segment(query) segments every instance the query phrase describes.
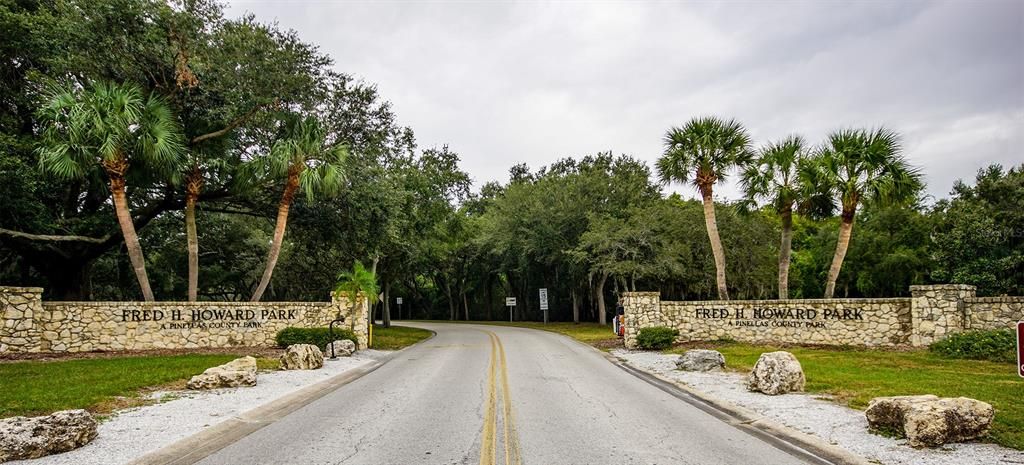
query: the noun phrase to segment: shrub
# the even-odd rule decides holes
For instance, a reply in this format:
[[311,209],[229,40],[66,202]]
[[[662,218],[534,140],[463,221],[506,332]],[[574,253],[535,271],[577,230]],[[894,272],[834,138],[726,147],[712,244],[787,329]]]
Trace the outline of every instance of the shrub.
[[1009,329],[997,329],[999,330],[970,331],[954,334],[932,344],[929,348],[931,352],[947,357],[1012,363],[1016,363],[1016,337],[1013,331]]
[[[325,327],[307,328],[287,327],[278,332],[275,339],[278,346],[284,348],[291,345],[298,344],[311,344],[316,346],[322,350],[328,343],[332,342],[330,337],[329,328]],[[356,338],[353,332],[347,329],[334,328],[334,340],[341,340],[346,339],[356,342]]]
[[637,344],[641,349],[654,350],[661,350],[671,347],[679,333],[677,329],[661,326],[653,327],[641,328],[637,336]]

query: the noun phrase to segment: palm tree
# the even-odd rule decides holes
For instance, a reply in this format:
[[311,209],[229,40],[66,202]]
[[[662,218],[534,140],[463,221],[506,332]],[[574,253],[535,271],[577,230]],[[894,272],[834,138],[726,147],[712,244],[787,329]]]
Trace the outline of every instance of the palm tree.
[[745,165],[749,159],[750,138],[741,124],[734,120],[723,120],[716,117],[701,117],[690,120],[683,126],[670,129],[664,138],[665,152],[656,163],[661,183],[677,182],[684,183],[690,180],[702,195],[706,227],[716,266],[716,280],[719,299],[729,300],[726,278],[726,267],[725,256],[718,231],[713,200],[713,188],[716,182],[725,178],[729,169]]
[[153,94],[145,95],[140,88],[132,84],[120,84],[99,82],[87,88],[55,86],[47,92],[45,105],[38,111],[45,125],[38,151],[42,168],[62,178],[69,179],[82,178],[101,169],[109,180],[114,209],[124,238],[129,257],[145,301],[154,301],[146,270],[144,257],[133,222],[126,193],[127,176],[130,168],[132,172],[169,177],[176,169],[184,149],[179,125],[167,104],[161,97]]
[[781,242],[779,254],[778,275],[778,299],[788,299],[788,274],[790,266],[793,211],[796,206],[805,196],[804,174],[809,167],[805,160],[806,145],[802,137],[794,135],[778,142],[770,142],[760,149],[756,158],[743,172],[741,182],[748,198],[752,201],[760,198],[768,200],[780,217],[782,225]]
[[335,289],[336,293],[347,298],[354,308],[360,294],[365,295],[371,305],[377,303],[380,289],[375,273],[365,267],[360,261],[356,261],[351,271],[346,270],[339,273]]
[[302,189],[310,202],[318,192],[331,196],[339,190],[344,182],[343,164],[347,155],[347,149],[341,144],[328,145],[327,133],[315,116],[310,116],[303,118],[297,115],[287,115],[282,124],[283,136],[274,143],[267,156],[257,158],[249,165],[258,172],[277,178],[285,177],[285,187],[279,203],[275,229],[264,272],[257,288],[251,298],[252,303],[259,301],[268,286],[281,249],[290,207],[298,190]]
[[841,220],[837,244],[826,282],[825,298],[833,298],[836,282],[848,249],[857,208],[861,204],[889,205],[911,201],[923,187],[921,174],[917,168],[910,166],[902,155],[898,134],[885,128],[879,128],[871,131],[862,129],[849,129],[832,132],[819,152],[824,188],[838,198],[841,209]]
[[[361,262],[356,261],[351,271],[342,271],[338,276],[338,281],[335,288],[336,293],[347,298],[350,303],[353,316],[358,303],[359,296],[362,295],[366,296],[370,308],[377,303],[380,290],[376,275],[372,270],[367,270]],[[353,317],[351,322],[353,331],[355,330],[355,318]],[[368,324],[372,329],[372,315]],[[372,344],[372,331],[370,334],[370,341]]]

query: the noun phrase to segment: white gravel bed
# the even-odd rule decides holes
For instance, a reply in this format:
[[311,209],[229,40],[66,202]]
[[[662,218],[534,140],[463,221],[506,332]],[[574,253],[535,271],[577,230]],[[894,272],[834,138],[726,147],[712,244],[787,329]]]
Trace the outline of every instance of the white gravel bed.
[[33,465],[88,465],[124,464],[140,456],[197,433],[206,428],[313,384],[370,363],[386,355],[386,351],[364,350],[351,357],[340,357],[336,360],[325,359],[324,368],[314,370],[270,371],[257,373],[257,386],[203,391],[190,391],[156,392],[151,395],[159,403],[119,411],[100,423],[97,438],[85,446],[69,452],[29,460],[6,462],[10,464]]
[[677,370],[674,363],[680,356],[649,352],[637,352],[618,349],[611,354],[635,367],[682,383],[709,396],[749,409],[794,429],[811,434],[869,460],[888,465],[971,465],[1024,464],[1024,452],[1018,451],[992,444],[972,443],[949,444],[941,448],[931,449],[915,449],[907,445],[905,440],[892,439],[869,433],[867,421],[863,412],[808,394],[791,394],[772,396],[751,392],[746,389],[744,374],[732,372],[688,372]]

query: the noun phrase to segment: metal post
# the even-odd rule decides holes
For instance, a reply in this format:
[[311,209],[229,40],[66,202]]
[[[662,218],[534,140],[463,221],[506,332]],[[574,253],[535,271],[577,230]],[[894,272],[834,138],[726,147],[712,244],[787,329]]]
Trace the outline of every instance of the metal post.
[[329,325],[329,344],[331,348],[331,355],[330,359],[337,359],[335,352],[334,342],[333,327],[335,323],[344,323],[345,318],[343,316],[339,316],[339,317],[331,321]]

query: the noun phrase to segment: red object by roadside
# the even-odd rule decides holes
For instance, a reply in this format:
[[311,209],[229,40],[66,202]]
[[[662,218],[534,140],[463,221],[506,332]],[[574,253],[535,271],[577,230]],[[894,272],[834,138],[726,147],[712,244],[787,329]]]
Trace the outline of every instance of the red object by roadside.
[[1018,358],[1017,363],[1019,376],[1024,377],[1024,345],[1022,345],[1022,341],[1024,341],[1024,321],[1017,322],[1017,348]]

